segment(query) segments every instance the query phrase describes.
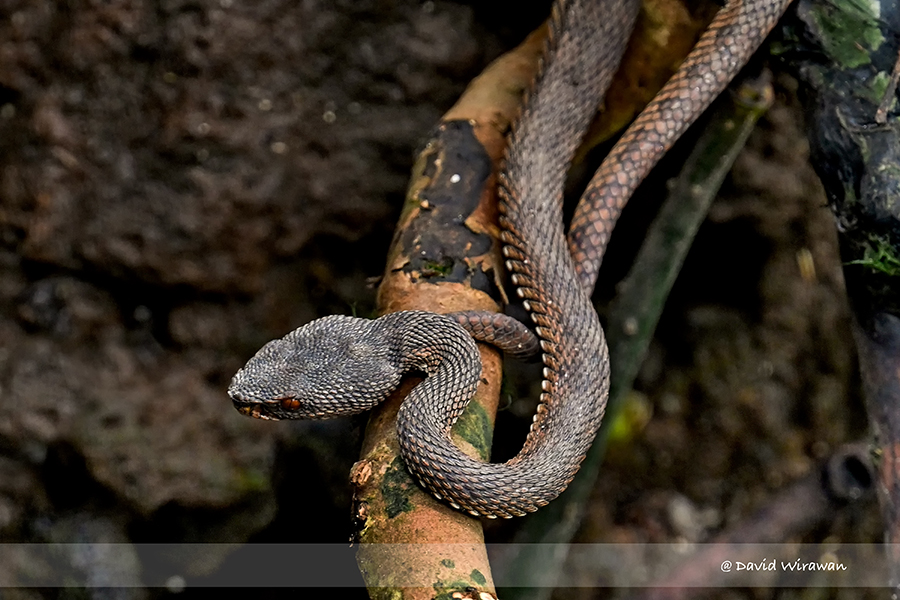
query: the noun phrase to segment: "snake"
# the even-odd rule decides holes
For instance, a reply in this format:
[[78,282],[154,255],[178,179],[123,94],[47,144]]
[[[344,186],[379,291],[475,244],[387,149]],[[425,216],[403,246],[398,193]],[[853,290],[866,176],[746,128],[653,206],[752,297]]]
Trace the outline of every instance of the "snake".
[[[609,390],[609,356],[604,333],[590,297],[610,235],[627,200],[657,162],[730,82],[786,10],[790,0],[727,0],[676,73],[620,138],[589,182],[566,232],[563,220],[563,193],[567,169],[618,67],[639,9],[640,0],[557,0],[552,4],[549,33],[540,67],[510,132],[498,179],[500,239],[506,267],[517,294],[533,322],[534,333],[509,316],[477,313],[443,315],[422,311],[398,311],[371,320],[338,315],[319,318],[262,347],[234,376],[227,392],[240,413],[260,419],[322,419],[363,412],[386,400],[409,371],[427,375],[403,400],[396,419],[400,453],[411,474],[437,498],[476,517],[509,518],[533,512],[556,498],[574,478],[602,422]],[[475,339],[495,344],[508,353],[526,354],[540,348],[544,365],[540,402],[521,452],[505,463],[486,462],[467,456],[451,441],[450,430],[474,394],[482,373]]]

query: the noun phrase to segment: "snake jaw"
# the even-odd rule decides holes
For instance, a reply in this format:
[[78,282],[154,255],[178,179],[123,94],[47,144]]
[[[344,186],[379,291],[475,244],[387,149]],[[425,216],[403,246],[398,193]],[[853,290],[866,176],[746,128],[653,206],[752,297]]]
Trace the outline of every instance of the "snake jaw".
[[280,418],[271,414],[263,404],[245,404],[240,406],[236,405],[237,410],[242,414],[248,416],[262,420],[278,421]]
[[278,414],[285,403],[284,399],[264,400],[248,396],[243,394],[233,386],[228,390],[228,394],[236,410],[243,415],[262,420],[277,421],[284,418]]

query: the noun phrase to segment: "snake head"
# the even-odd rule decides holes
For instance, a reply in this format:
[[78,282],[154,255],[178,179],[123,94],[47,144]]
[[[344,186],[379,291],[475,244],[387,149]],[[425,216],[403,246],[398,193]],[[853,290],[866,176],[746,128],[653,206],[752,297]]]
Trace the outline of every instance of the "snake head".
[[358,413],[370,409],[385,399],[399,384],[402,373],[396,353],[378,321],[342,316],[329,316],[311,322],[262,347],[232,379],[228,393],[239,412],[252,417],[269,420],[292,419],[322,419]]

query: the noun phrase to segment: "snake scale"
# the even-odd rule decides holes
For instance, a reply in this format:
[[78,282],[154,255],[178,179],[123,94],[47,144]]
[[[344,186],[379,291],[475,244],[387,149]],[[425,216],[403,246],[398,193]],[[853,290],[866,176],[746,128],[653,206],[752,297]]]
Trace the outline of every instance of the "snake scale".
[[[450,430],[474,393],[482,372],[474,337],[494,343],[508,351],[521,351],[528,330],[505,316],[458,315],[454,318],[421,311],[402,311],[371,320],[340,316],[320,318],[264,346],[234,377],[228,392],[240,412],[261,419],[326,418],[366,411],[385,399],[409,370],[428,375],[405,399],[398,413],[398,435],[405,464],[425,488],[457,509],[488,518],[520,516],[538,509],[560,495],[575,475],[602,421],[609,389],[609,359],[603,332],[589,297],[609,236],[626,201],[653,166],[739,71],[779,18],[791,0],[728,0],[677,73],[625,133],[593,177],[580,201],[566,237],[562,216],[563,185],[570,161],[602,99],[622,56],[639,7],[640,0],[558,0],[553,4],[550,31],[542,66],[509,137],[506,157],[499,179],[501,240],[510,277],[532,318],[545,363],[540,404],[521,452],[507,463],[487,463],[466,456],[450,440]],[[498,328],[511,335],[499,340],[491,336]]]

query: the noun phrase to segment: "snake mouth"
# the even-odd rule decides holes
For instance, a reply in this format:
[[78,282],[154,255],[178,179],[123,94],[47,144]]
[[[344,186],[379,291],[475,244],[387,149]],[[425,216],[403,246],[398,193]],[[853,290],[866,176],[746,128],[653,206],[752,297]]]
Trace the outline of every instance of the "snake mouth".
[[263,404],[254,402],[240,403],[236,401],[234,403],[238,412],[246,416],[262,420],[278,421],[282,419],[276,415],[267,407]]
[[246,405],[236,406],[238,412],[244,415],[263,420],[269,420],[276,421],[281,419],[267,409],[267,407],[261,404],[244,404]]
[[279,402],[273,402],[271,406],[267,406],[268,402],[263,400],[255,399],[251,396],[246,395],[239,389],[233,385],[227,392],[236,410],[243,415],[262,420],[281,420],[276,411],[279,405]]

